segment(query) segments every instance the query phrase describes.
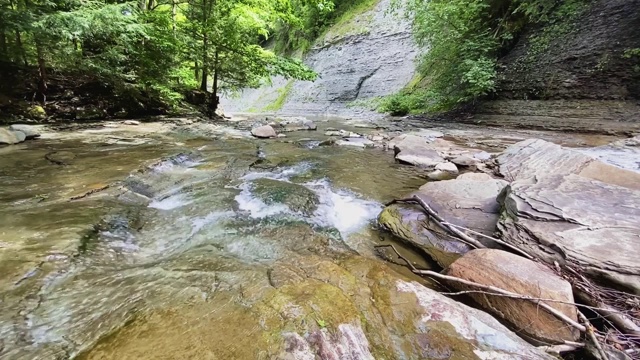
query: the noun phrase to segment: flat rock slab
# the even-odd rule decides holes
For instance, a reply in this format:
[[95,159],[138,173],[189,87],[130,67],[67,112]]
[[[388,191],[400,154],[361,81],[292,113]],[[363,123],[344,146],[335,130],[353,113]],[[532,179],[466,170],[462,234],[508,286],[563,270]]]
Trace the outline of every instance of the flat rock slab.
[[[445,221],[489,235],[495,232],[500,210],[500,206],[496,199],[498,195],[507,185],[506,181],[492,178],[486,174],[469,173],[461,175],[457,179],[428,183],[412,194],[418,196],[432,207]],[[388,206],[380,215],[378,221],[385,228],[401,239],[422,250],[442,266],[446,267],[461,256],[469,252],[472,248],[456,239],[452,238],[427,216],[422,208],[416,205],[402,205]],[[483,237],[479,241],[487,241]]]
[[445,161],[434,148],[428,144],[432,141],[430,139],[421,136],[404,134],[392,139],[389,144],[389,148],[394,150],[396,159],[401,162],[425,168],[432,168]]
[[510,148],[498,158],[501,172],[514,180],[505,193],[503,199],[504,215],[499,225],[505,240],[552,264],[556,261],[561,264],[568,263],[584,269],[586,274],[609,285],[614,283],[636,294],[640,294],[640,263],[637,258],[640,251],[640,174],[603,163],[585,154],[539,140],[527,140]]
[[[485,285],[494,286],[518,294],[539,298],[557,300],[548,304],[568,317],[577,322],[577,310],[575,306],[569,304],[574,302],[571,284],[553,273],[548,267],[520,256],[499,250],[489,249],[478,249],[470,252],[453,263],[447,270],[447,274],[453,276]],[[483,308],[511,324],[514,329],[528,338],[532,338],[544,343],[556,343],[560,344],[566,341],[576,341],[579,336],[579,332],[533,302],[525,300],[476,293],[469,295]],[[453,283],[449,284],[460,291],[476,290],[460,283]]]
[[[518,359],[553,359],[555,358],[530,345],[508,329],[489,314],[462,304],[414,282],[397,281],[396,286],[397,292],[411,294],[421,309],[422,313],[421,319],[413,323],[423,333],[416,339],[423,344],[421,358],[428,359],[493,359],[497,360]],[[401,297],[392,296],[390,302],[405,300]]]

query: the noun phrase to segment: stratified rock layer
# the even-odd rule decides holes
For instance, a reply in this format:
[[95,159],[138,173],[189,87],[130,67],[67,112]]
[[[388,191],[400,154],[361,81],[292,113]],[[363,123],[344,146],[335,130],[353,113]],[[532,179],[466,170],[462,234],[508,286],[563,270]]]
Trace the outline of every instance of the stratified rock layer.
[[606,285],[620,287],[640,295],[640,264],[637,260],[640,248],[640,174],[606,164],[580,152],[568,149],[540,140],[527,140],[511,147],[498,158],[501,173],[513,181],[506,191],[502,200],[504,211],[499,226],[505,240],[550,263],[568,264],[576,266],[597,281],[603,281]]

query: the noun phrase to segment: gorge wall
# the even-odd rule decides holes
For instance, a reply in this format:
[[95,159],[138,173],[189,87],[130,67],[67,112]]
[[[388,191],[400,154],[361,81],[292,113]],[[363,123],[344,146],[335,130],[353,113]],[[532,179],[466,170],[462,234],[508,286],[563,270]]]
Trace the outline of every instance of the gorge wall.
[[[640,0],[594,0],[576,19],[545,27],[531,27],[522,34],[513,49],[499,60],[497,91],[492,98],[478,103],[473,112],[458,120],[479,124],[559,130],[569,130],[620,133],[640,133],[640,54],[629,56],[629,51],[640,51]],[[410,23],[403,16],[387,14],[391,0],[380,0],[373,9],[357,16],[347,24],[339,24],[328,31],[305,57],[305,62],[320,74],[316,82],[299,82],[276,78],[270,86],[245,90],[239,97],[223,99],[223,108],[230,112],[279,112],[285,114],[314,114],[319,115],[374,116],[367,108],[367,100],[396,93],[412,81],[416,70],[415,59],[419,51],[412,38]]]
[[305,57],[305,62],[319,74],[319,78],[314,82],[289,81],[282,78],[273,79],[272,84],[256,89],[248,89],[242,92],[239,97],[222,99],[223,108],[229,112],[266,112],[277,111],[288,114],[315,114],[319,115],[332,114],[341,115],[365,112],[353,104],[359,102],[397,92],[410,82],[415,72],[414,60],[417,54],[417,49],[413,42],[410,23],[400,15],[389,14],[387,10],[391,7],[391,0],[380,0],[373,9],[358,15],[347,23],[339,24],[331,29],[317,41],[312,49]]

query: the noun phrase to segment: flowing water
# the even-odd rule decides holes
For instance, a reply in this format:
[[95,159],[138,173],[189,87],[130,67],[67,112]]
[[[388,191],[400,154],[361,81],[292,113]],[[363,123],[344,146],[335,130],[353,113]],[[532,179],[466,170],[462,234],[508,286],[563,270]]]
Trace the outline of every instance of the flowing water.
[[[297,269],[331,266],[340,271],[341,263],[355,257],[375,258],[372,245],[379,240],[373,221],[381,209],[383,202],[412,190],[425,182],[417,171],[394,164],[393,158],[383,151],[321,146],[313,139],[291,142],[244,139],[194,140],[176,144],[174,140],[160,137],[135,145],[124,145],[120,142],[81,141],[77,139],[43,139],[18,148],[6,148],[0,158],[0,204],[0,289],[2,297],[0,320],[0,356],[12,359],[49,359],[82,356],[89,358],[269,358],[283,346],[265,334],[286,328],[288,321],[273,314],[283,311],[270,303],[279,284],[294,278],[308,298],[309,309],[293,307],[289,311],[304,313],[300,321],[340,316],[342,309],[328,310],[330,290],[318,293],[305,283],[307,275]],[[255,184],[261,179],[272,179],[276,187],[295,186],[311,207],[305,211],[255,195]],[[44,156],[51,153],[69,157],[65,166],[51,163]]]
[[[386,300],[377,298],[375,289],[401,276],[422,282],[400,266],[388,266],[375,257],[374,246],[382,240],[374,221],[385,202],[414,190],[425,183],[424,174],[415,168],[397,165],[390,153],[382,150],[319,146],[323,131],[291,133],[287,139],[262,141],[246,137],[246,131],[224,130],[217,139],[189,139],[157,133],[120,136],[86,134],[52,137],[0,150],[0,359],[64,359],[78,357],[89,359],[309,359],[283,341],[321,329],[335,348],[351,349],[353,359],[368,359],[369,345],[375,354],[385,354],[385,344],[394,341],[381,332],[389,326],[378,315],[392,311]],[[418,257],[412,257],[421,268],[430,266]],[[46,159],[63,158],[63,166]],[[401,334],[403,325],[392,325]]]

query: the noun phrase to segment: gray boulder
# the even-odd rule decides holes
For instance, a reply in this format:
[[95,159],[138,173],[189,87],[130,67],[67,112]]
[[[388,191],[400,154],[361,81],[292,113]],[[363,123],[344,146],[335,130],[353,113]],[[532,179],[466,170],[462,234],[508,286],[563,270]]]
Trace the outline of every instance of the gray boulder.
[[266,126],[262,126],[255,128],[251,129],[251,133],[254,137],[261,138],[274,138],[278,135],[277,134],[273,127],[272,127],[268,125],[264,125]]
[[640,250],[640,173],[622,169],[599,161],[578,151],[568,149],[540,140],[528,140],[512,146],[498,157],[500,172],[513,180],[501,198],[504,213],[499,224],[504,240],[551,264],[567,264],[593,278],[640,295],[640,263],[636,260]]
[[16,136],[17,143],[19,143],[24,142],[27,138],[26,134],[20,131],[13,131],[15,138]]
[[[490,236],[495,232],[500,210],[500,206],[496,199],[499,194],[507,185],[506,181],[492,178],[486,174],[469,173],[461,175],[457,179],[428,183],[414,193],[424,201],[446,221]],[[378,220],[381,225],[401,239],[422,250],[442,266],[446,267],[473,248],[457,240],[453,239],[436,224],[435,225],[418,205],[391,205],[384,209]],[[489,246],[494,246],[483,238],[477,239]]]
[[34,126],[27,125],[21,124],[14,124],[9,127],[9,130],[14,131],[19,131],[25,134],[27,140],[29,140],[37,138],[41,136],[41,135],[36,129]]
[[389,144],[389,148],[394,150],[396,159],[401,162],[425,168],[432,168],[445,161],[436,150],[429,146],[430,140],[427,138],[415,135],[404,134],[392,139]]

